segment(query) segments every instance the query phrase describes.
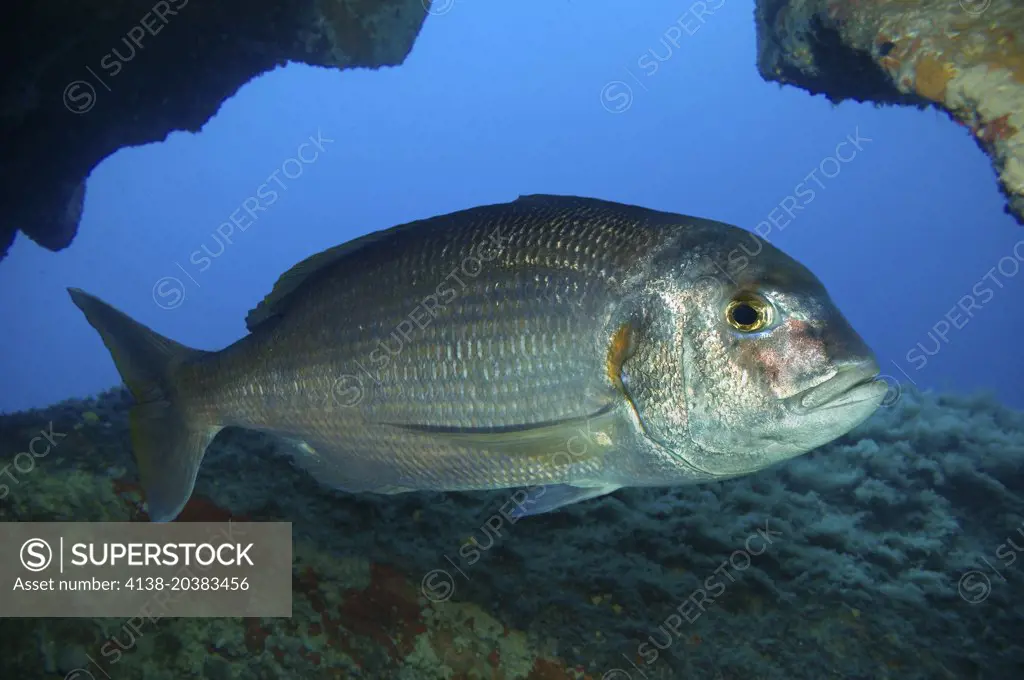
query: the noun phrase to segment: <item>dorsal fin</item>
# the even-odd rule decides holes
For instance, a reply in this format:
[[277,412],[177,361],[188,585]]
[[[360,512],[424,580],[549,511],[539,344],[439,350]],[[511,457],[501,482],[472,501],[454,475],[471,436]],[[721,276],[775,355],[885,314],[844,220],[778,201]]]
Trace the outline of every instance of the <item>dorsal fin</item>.
[[515,206],[529,208],[551,205],[557,207],[558,203],[570,200],[594,203],[594,200],[541,194],[521,195],[513,202],[470,208],[446,215],[417,220],[368,234],[313,255],[303,260],[281,275],[268,295],[246,315],[246,324],[249,331],[284,313],[293,301],[292,295],[317,273],[371,245],[421,225],[426,222],[447,223],[484,211]]
[[291,303],[292,295],[317,273],[372,244],[394,235],[398,232],[411,228],[420,221],[415,221],[371,233],[310,256],[295,265],[280,276],[269,294],[253,309],[247,314],[246,325],[250,332],[270,319],[280,316]]

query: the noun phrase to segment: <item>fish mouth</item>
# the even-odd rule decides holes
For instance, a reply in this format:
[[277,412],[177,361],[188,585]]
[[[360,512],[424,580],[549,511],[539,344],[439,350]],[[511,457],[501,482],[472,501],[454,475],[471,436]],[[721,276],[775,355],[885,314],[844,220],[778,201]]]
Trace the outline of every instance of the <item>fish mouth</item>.
[[836,374],[824,382],[806,390],[795,397],[799,410],[805,412],[842,407],[874,399],[881,400],[887,389],[886,383],[877,379],[880,368],[874,359],[869,360],[841,366]]

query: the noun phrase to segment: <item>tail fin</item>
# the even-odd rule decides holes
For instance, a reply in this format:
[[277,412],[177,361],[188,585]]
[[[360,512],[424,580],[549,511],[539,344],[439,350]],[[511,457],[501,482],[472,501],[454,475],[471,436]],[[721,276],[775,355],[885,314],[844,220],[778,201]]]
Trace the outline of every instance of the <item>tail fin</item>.
[[173,382],[174,367],[202,357],[206,352],[189,348],[162,336],[97,298],[79,289],[68,288],[72,300],[82,310],[90,324],[99,332],[124,382],[137,402],[130,412],[131,439],[142,485],[145,492],[150,518],[154,521],[171,521],[178,515],[191,495],[199,468],[207,446],[221,428],[215,423],[203,422],[180,407]]

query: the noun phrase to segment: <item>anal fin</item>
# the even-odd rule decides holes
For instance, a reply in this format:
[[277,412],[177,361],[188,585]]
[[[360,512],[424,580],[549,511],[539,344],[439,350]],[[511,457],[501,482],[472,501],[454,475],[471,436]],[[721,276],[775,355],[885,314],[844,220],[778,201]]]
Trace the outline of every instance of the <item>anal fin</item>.
[[516,507],[511,514],[512,519],[542,514],[582,501],[603,496],[613,492],[622,487],[618,485],[607,485],[592,487],[580,487],[569,485],[560,484],[541,487],[544,493],[538,494],[531,499]]
[[385,494],[401,493],[412,490],[399,484],[398,475],[394,469],[382,463],[357,456],[347,452],[341,453],[335,452],[328,444],[287,437],[279,437],[289,448],[294,462],[305,470],[319,482],[325,485],[348,492],[371,492]]

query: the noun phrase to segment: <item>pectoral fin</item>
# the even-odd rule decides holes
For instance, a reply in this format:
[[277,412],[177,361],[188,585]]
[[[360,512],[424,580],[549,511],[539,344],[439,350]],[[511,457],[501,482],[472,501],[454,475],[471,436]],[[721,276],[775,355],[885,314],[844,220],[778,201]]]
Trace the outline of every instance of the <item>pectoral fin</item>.
[[467,429],[390,423],[390,426],[443,439],[451,444],[511,457],[541,460],[548,458],[552,466],[589,461],[600,457],[613,449],[614,431],[621,426],[621,420],[615,411],[615,404],[610,404],[589,416],[551,422],[496,428]]

